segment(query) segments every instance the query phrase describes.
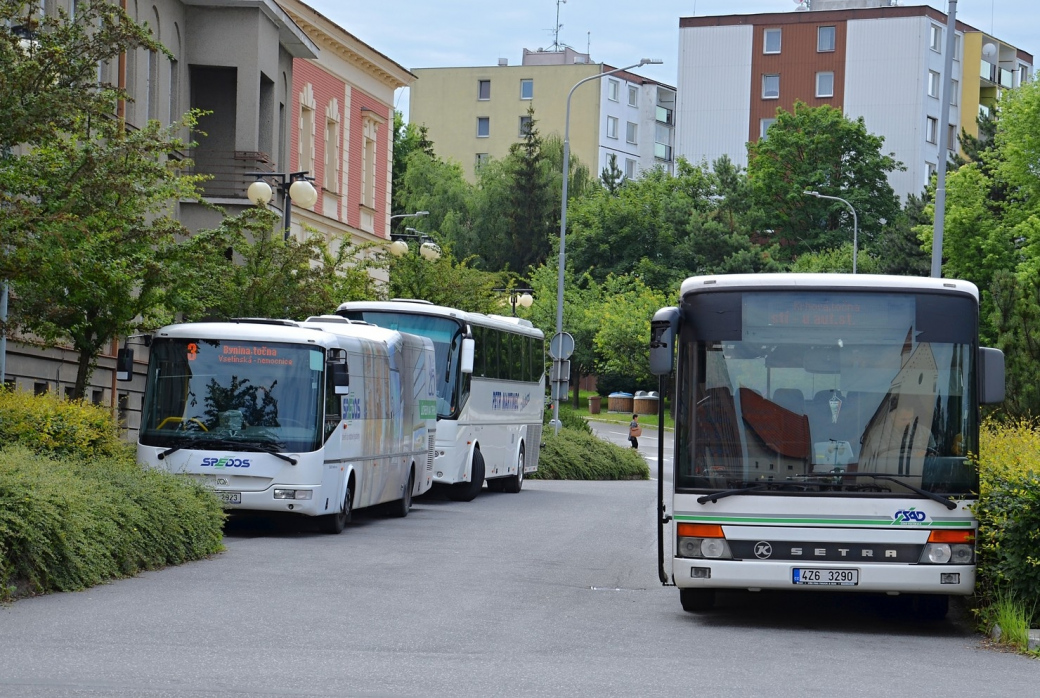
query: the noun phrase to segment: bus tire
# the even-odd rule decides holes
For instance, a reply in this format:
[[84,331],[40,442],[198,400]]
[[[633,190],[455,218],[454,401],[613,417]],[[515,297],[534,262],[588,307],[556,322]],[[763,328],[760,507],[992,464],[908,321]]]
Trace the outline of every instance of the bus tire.
[[407,483],[403,497],[390,503],[389,508],[390,515],[394,517],[401,518],[407,517],[412,503],[412,492],[414,485],[414,463],[409,470],[409,474]]
[[506,493],[519,493],[522,489],[524,477],[525,457],[525,445],[521,443],[518,457],[517,468],[517,472],[514,476],[508,477],[504,479],[503,488]]
[[451,485],[448,491],[448,496],[451,500],[467,502],[471,501],[477,497],[483,487],[485,476],[485,466],[483,457],[479,450],[475,448],[473,456],[471,471],[471,480],[468,482],[462,482]]
[[914,613],[919,619],[929,621],[938,621],[944,619],[948,613],[949,603],[949,596],[944,594],[918,594],[914,596],[913,603]]
[[351,520],[352,508],[352,496],[350,484],[348,484],[346,491],[344,500],[341,511],[321,517],[321,526],[323,531],[330,534],[340,534]]
[[680,600],[683,610],[687,612],[693,613],[705,611],[711,609],[715,603],[715,589],[693,589],[685,588],[679,590],[680,594]]

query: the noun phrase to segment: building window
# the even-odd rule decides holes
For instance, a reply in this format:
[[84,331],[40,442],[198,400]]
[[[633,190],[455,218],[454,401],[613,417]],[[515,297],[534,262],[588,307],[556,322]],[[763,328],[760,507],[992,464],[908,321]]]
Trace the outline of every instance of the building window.
[[956,124],[950,124],[948,127],[948,134],[947,149],[956,152],[957,148],[958,133]]
[[637,124],[632,122],[627,122],[626,131],[626,141],[631,144],[637,144]]
[[625,177],[629,179],[634,179],[636,175],[636,160],[630,158],[626,158],[625,165]]
[[363,126],[363,152],[361,193],[362,197],[361,204],[371,209],[375,209],[376,173],[376,146],[378,131],[377,122],[372,119],[365,119]]
[[66,400],[71,400],[75,398],[75,386],[66,386],[64,390],[64,396]]
[[314,164],[315,118],[316,105],[312,85],[306,84],[301,92],[300,97],[301,112],[300,113],[298,162],[300,171],[311,172]]
[[817,52],[831,52],[835,51],[835,26],[822,26],[818,28],[818,39]]
[[764,53],[769,54],[779,54],[781,51],[781,29],[777,28],[767,29],[764,32]]
[[935,71],[929,70],[928,81],[928,96],[938,98],[940,93],[940,74]]
[[955,34],[954,41],[954,60],[959,61],[961,56],[961,35]]
[[937,142],[937,119],[933,117],[927,117],[926,130],[926,141],[933,144]]
[[834,97],[834,72],[820,72],[816,74],[816,97],[821,98]]
[[522,79],[520,82],[520,99],[525,100],[529,100],[533,99],[533,79]]
[[91,404],[96,405],[101,405],[103,400],[103,390],[92,390]]
[[956,106],[958,103],[959,85],[959,81],[955,80],[951,80],[951,89],[950,102],[951,106]]
[[46,395],[48,391],[48,383],[44,382],[34,382],[34,389],[33,387],[34,396],[39,396]]
[[776,122],[776,118],[765,118],[760,120],[760,139],[764,139],[767,138],[767,133],[770,126]]
[[926,186],[930,183],[932,178],[937,174],[937,165],[934,163],[926,162],[926,180],[925,184]]
[[607,119],[607,132],[606,134],[608,138],[617,139],[618,137],[618,117],[608,116]]
[[159,111],[159,55],[157,51],[148,51],[148,73],[147,92],[146,96],[147,100],[147,106],[146,110],[148,119],[153,120],[158,119]]
[[531,117],[526,115],[519,117],[519,136],[525,136],[529,134],[531,127]]
[[777,74],[764,74],[762,82],[762,97],[765,99],[779,99],[779,84],[780,76]]
[[327,117],[325,133],[325,154],[323,187],[330,192],[338,192],[339,135],[339,122]]
[[615,102],[619,101],[618,93],[619,87],[619,82],[616,80],[608,79],[607,84],[607,95],[609,100]]
[[477,137],[482,138],[489,137],[489,117],[477,117]]
[[628,105],[634,107],[638,106],[638,87],[630,85],[628,87]]
[[479,171],[480,168],[488,162],[489,157],[489,153],[476,153],[475,160],[475,169]]
[[942,36],[943,30],[940,26],[932,24],[930,27],[930,46],[931,50],[941,53],[942,51]]
[[478,100],[490,100],[491,80],[478,80]]

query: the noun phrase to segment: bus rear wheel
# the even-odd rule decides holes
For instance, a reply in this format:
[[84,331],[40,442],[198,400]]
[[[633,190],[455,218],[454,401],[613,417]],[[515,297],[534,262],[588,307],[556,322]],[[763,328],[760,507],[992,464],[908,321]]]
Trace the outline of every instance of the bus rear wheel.
[[407,517],[412,503],[412,493],[414,485],[414,463],[410,470],[406,487],[402,498],[394,501],[389,504],[389,511],[391,516],[399,518]]
[[485,466],[484,461],[479,449],[474,450],[471,472],[471,480],[468,482],[462,482],[451,485],[448,491],[448,497],[454,501],[460,501],[467,502],[471,501],[477,497],[483,487],[485,476]]
[[680,594],[680,601],[684,611],[694,613],[709,610],[715,605],[715,589],[693,589],[685,588],[679,590]]
[[504,491],[508,493],[519,493],[522,489],[524,477],[525,457],[525,446],[521,443],[518,457],[517,468],[517,473],[513,476],[505,478],[503,484]]
[[345,529],[346,525],[351,520],[352,506],[352,497],[350,484],[348,484],[341,511],[321,517],[321,526],[323,531],[330,534],[340,534]]

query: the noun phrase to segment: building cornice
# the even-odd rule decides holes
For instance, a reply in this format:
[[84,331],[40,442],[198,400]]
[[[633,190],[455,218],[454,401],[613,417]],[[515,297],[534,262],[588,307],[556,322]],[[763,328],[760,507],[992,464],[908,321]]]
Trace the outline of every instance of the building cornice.
[[417,77],[402,66],[365,43],[312,8],[297,0],[279,0],[279,3],[286,12],[321,49],[330,53],[370,75],[383,84],[393,89],[409,86]]

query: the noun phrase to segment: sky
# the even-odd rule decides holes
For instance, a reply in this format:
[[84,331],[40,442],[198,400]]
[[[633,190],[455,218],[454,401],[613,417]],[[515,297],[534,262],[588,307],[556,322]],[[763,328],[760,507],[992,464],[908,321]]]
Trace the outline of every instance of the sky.
[[[797,0],[565,0],[303,0],[325,16],[405,68],[494,66],[503,57],[512,65],[520,65],[523,49],[552,49],[559,12],[559,42],[591,56],[592,60],[619,67],[630,65],[645,57],[663,59],[663,65],[647,65],[634,72],[673,86],[677,84],[679,17],[795,11]],[[1034,55],[1034,62],[1040,53],[1040,0],[958,0],[957,19]],[[901,0],[899,5],[929,5],[946,12],[947,0]],[[396,94],[396,107],[407,116],[407,88]]]

